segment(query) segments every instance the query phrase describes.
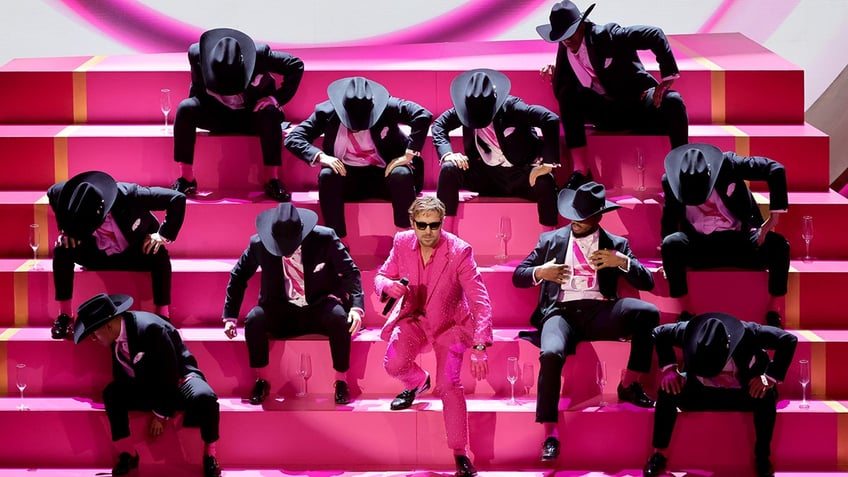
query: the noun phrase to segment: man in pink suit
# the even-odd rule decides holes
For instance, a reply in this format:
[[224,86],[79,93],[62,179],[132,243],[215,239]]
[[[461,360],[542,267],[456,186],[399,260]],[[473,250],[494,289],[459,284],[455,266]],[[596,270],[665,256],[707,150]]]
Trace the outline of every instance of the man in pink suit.
[[460,372],[465,350],[472,348],[471,373],[478,380],[485,379],[488,370],[486,348],[492,344],[491,306],[489,295],[480,277],[470,244],[441,229],[446,207],[439,199],[429,196],[415,199],[409,210],[413,230],[396,233],[389,257],[375,276],[375,290],[382,298],[396,301],[382,330],[381,338],[389,340],[384,365],[387,372],[404,383],[405,389],[391,403],[391,410],[408,409],[415,398],[430,388],[430,375],[416,363],[416,358],[426,345],[432,345],[436,356],[436,388],[443,403],[448,446],[454,451],[458,477],[470,477],[478,474],[467,455],[468,422],[463,388],[460,381]]

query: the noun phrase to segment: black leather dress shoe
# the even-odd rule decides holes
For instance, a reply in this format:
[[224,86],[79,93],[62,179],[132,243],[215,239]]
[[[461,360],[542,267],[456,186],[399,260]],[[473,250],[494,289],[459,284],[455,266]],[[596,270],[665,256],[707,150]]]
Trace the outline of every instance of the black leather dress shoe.
[[782,323],[782,319],[781,315],[777,312],[772,310],[767,312],[765,316],[765,321],[766,325],[775,327],[779,328],[783,328]]
[[257,405],[261,404],[269,394],[270,390],[270,386],[269,382],[263,379],[258,379],[255,384],[250,396],[249,400],[250,404]]
[[336,380],[334,387],[335,387],[334,398],[335,404],[340,405],[348,404],[350,401],[350,394],[348,386],[346,382],[341,380]]
[[281,202],[290,202],[291,198],[290,193],[286,190],[285,186],[277,179],[271,179],[265,184],[264,188],[265,194],[270,198],[276,201]]
[[560,453],[560,444],[559,440],[555,437],[549,437],[545,439],[542,445],[542,450],[541,461],[551,461],[557,459]]
[[221,470],[219,465],[215,457],[207,455],[203,457],[203,469],[204,477],[221,477]]
[[186,195],[193,195],[197,193],[197,180],[195,179],[189,181],[182,177],[178,177],[172,185],[172,189],[182,193]]
[[472,477],[477,476],[477,471],[473,465],[468,457],[463,455],[456,455],[455,459],[457,470],[455,477]]
[[72,328],[72,320],[70,316],[64,313],[61,313],[54,322],[51,329],[51,338],[58,340],[64,339],[69,336]]
[[666,468],[667,462],[667,458],[662,454],[656,451],[649,459],[645,466],[643,470],[643,476],[647,477],[651,477],[658,476],[664,473]]
[[757,458],[755,462],[755,468],[757,477],[774,477],[775,475],[774,469],[770,460],[767,456],[766,458]]
[[640,383],[635,381],[625,388],[620,382],[618,386],[617,391],[619,400],[626,401],[643,408],[651,408],[654,406],[654,402],[644,391]]
[[430,376],[427,374],[425,381],[420,387],[413,389],[407,389],[402,392],[391,402],[390,407],[391,410],[402,410],[411,407],[416,396],[427,391],[430,387]]
[[566,183],[566,189],[576,190],[582,185],[590,181],[592,179],[579,171],[574,171],[570,176]]
[[112,476],[116,476],[127,475],[132,470],[137,468],[139,464],[139,458],[137,452],[134,456],[126,452],[119,453],[118,461],[112,469]]

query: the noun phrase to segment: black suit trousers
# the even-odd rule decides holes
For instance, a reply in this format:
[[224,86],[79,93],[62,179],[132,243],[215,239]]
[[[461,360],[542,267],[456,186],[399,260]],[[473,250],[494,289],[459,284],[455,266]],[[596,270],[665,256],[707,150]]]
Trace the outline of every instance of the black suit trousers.
[[445,204],[447,216],[457,216],[460,188],[478,192],[481,196],[500,197],[518,197],[536,202],[540,225],[556,226],[558,222],[556,183],[552,174],[547,174],[537,178],[535,186],[531,187],[529,183],[530,166],[498,167],[487,166],[481,159],[471,159],[467,170],[462,170],[449,160],[442,163],[437,186],[437,197]]
[[537,393],[536,422],[558,422],[558,406],[561,390],[561,376],[566,356],[573,351],[579,341],[617,341],[624,338],[631,338],[631,347],[627,369],[641,373],[650,371],[653,350],[652,331],[659,323],[659,310],[653,304],[633,298],[624,298],[616,300],[577,300],[559,304],[554,312],[548,314],[543,321],[541,339],[540,364]]
[[348,330],[350,326],[347,320],[348,313],[343,306],[332,298],[324,298],[315,303],[302,307],[286,302],[256,306],[247,315],[244,329],[249,357],[250,368],[261,368],[269,365],[269,338],[284,339],[310,334],[320,334],[328,337],[334,369],[339,372],[347,372],[350,366],[351,337]]
[[121,254],[107,255],[96,246],[94,237],[85,240],[75,248],[55,247],[53,253],[53,275],[55,291],[55,297],[57,301],[64,301],[72,298],[74,277],[74,265],[78,264],[89,270],[110,270],[149,271],[151,275],[154,304],[158,306],[171,305],[171,288],[172,270],[169,254],[163,246],[154,254],[144,254],[140,246],[136,247],[131,246]]
[[654,414],[654,425],[652,445],[659,449],[665,449],[669,446],[679,407],[682,411],[740,411],[753,412],[756,439],[755,446],[755,456],[759,458],[770,457],[770,446],[776,419],[777,391],[773,388],[768,390],[763,398],[752,398],[746,389],[720,388],[703,386],[696,378],[690,378],[679,394],[674,395],[659,389]]
[[593,90],[583,87],[574,97],[562,95],[558,98],[562,124],[567,143],[571,147],[585,146],[585,124],[590,123],[600,130],[618,131],[629,130],[634,134],[657,135],[668,135],[672,148],[688,143],[688,117],[683,99],[677,91],[670,90],[666,92],[659,108],[654,106],[652,98],[654,89],[650,89],[645,97],[640,100],[616,100],[599,94]]
[[[219,425],[220,419],[218,397],[205,380],[197,374],[190,374],[191,378],[186,380],[179,388],[174,390],[177,404],[176,409],[185,411],[183,425],[187,427],[199,427],[202,439],[206,443],[216,442],[219,438]],[[152,390],[146,389],[133,379],[113,380],[103,391],[104,406],[110,423],[112,440],[116,441],[130,436],[129,419],[128,412],[132,410],[141,411],[151,411],[151,406],[148,394]]]
[[334,230],[341,239],[347,236],[346,223],[344,213],[344,203],[370,198],[387,198],[391,200],[393,209],[393,220],[396,227],[406,228],[410,227],[408,210],[417,195],[415,188],[415,178],[411,168],[406,165],[395,167],[387,178],[384,168],[373,166],[356,167],[346,166],[346,175],[342,176],[328,167],[322,167],[318,177],[319,200],[323,217],[326,225]]
[[687,267],[698,269],[705,269],[730,266],[756,270],[768,269],[768,293],[773,296],[784,296],[787,292],[790,257],[789,243],[783,236],[771,231],[767,234],[762,246],[757,246],[757,235],[734,231],[722,231],[706,235],[694,233],[677,232],[664,237],[661,247],[663,265],[669,285],[670,296],[679,297],[688,294],[688,287],[686,273]]
[[283,112],[276,108],[267,107],[255,112],[250,109],[233,110],[213,99],[205,100],[195,97],[190,97],[183,100],[178,106],[174,122],[174,160],[179,163],[193,164],[196,139],[196,128],[206,129],[213,133],[236,133],[259,136],[264,166],[280,166],[282,162],[282,133],[280,125],[285,119]]

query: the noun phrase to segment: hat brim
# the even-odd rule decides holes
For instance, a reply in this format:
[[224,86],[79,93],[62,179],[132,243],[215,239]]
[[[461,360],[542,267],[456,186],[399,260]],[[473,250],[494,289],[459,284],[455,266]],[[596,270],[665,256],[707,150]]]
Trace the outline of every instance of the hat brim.
[[317,224],[318,220],[317,214],[309,209],[297,208],[297,211],[303,225],[299,236],[294,236],[282,241],[276,240],[272,233],[272,226],[276,219],[277,215],[277,209],[273,208],[262,212],[257,216],[256,223],[257,232],[263,245],[270,254],[277,256],[288,256],[292,255],[306,237],[314,228]]
[[570,37],[574,34],[579,26],[588,16],[594,8],[596,4],[592,4],[583,12],[580,18],[572,23],[564,30],[555,30],[550,23],[537,26],[536,29],[541,38],[550,43],[557,43]]
[[[201,35],[199,42],[201,74],[205,84],[211,91],[221,95],[233,95],[243,92],[251,81],[256,61],[256,49],[255,42],[246,34],[238,30],[226,28],[219,28],[206,31]],[[220,83],[213,70],[211,63],[207,60],[218,42],[225,37],[230,37],[236,40],[241,50],[244,63],[245,79],[243,84],[234,85]]]
[[75,345],[77,344],[115,317],[128,310],[133,305],[133,299],[130,295],[118,294],[116,295],[109,295],[110,299],[116,307],[115,313],[107,317],[102,318],[85,326],[82,320],[78,316],[75,323],[74,338]]
[[[507,99],[511,89],[511,81],[505,74],[499,71],[485,68],[479,68],[464,72],[457,76],[452,82],[450,88],[451,99],[458,117],[464,126],[474,129],[478,129],[488,126]],[[468,82],[472,75],[480,72],[485,73],[489,78],[494,86],[496,93],[496,101],[491,115],[487,115],[484,119],[488,119],[484,125],[473,120],[479,116],[470,114],[465,101],[465,90]]]
[[[686,368],[687,374],[709,378],[717,376],[722,370],[741,341],[744,334],[744,324],[738,319],[728,314],[715,312],[697,315],[687,323],[683,336],[683,356]],[[705,362],[696,358],[697,338],[699,329],[711,318],[719,319],[722,323],[730,336],[729,341],[727,358],[722,362]]]
[[[117,182],[109,175],[100,171],[89,171],[78,174],[65,182],[58,197],[56,214],[58,227],[65,233],[74,238],[83,238],[91,235],[103,222],[113,206],[117,196]],[[76,219],[73,215],[67,212],[70,201],[77,187],[83,183],[89,183],[103,196],[104,206],[98,223],[85,223]]]
[[[697,206],[703,204],[709,198],[713,191],[722,165],[724,161],[724,153],[718,148],[710,144],[694,143],[679,146],[671,150],[667,155],[664,161],[664,166],[668,182],[672,192],[677,200],[685,205]],[[709,166],[711,172],[706,190],[694,195],[690,190],[684,195],[681,190],[680,175],[683,158],[687,151],[693,149],[700,151],[703,155]]]
[[333,107],[341,122],[347,129],[356,131],[368,129],[374,126],[386,108],[390,95],[387,89],[381,84],[369,79],[366,80],[371,88],[373,96],[373,107],[366,124],[353,124],[343,103],[345,92],[347,86],[353,78],[350,77],[337,80],[333,82],[328,86],[327,91],[328,97]]
[[574,197],[577,191],[570,189],[563,189],[558,193],[557,205],[558,211],[563,217],[572,221],[582,221],[598,215],[600,215],[623,207],[613,202],[605,199],[604,206],[598,210],[590,214],[582,214],[573,207],[573,203]]

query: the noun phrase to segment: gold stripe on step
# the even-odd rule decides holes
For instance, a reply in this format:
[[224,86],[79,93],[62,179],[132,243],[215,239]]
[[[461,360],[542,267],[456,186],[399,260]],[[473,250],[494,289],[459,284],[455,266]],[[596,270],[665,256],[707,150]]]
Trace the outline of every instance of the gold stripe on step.
[[671,37],[668,40],[670,45],[676,49],[685,53],[698,63],[710,71],[711,124],[724,124],[726,121],[726,76],[725,72],[721,67],[678,40]]
[[89,69],[101,62],[107,57],[103,55],[93,57],[75,69],[72,73],[73,95],[73,112],[75,124],[83,124],[88,121],[87,106],[87,83],[86,74]]

